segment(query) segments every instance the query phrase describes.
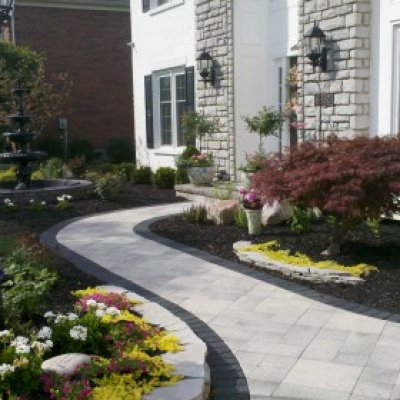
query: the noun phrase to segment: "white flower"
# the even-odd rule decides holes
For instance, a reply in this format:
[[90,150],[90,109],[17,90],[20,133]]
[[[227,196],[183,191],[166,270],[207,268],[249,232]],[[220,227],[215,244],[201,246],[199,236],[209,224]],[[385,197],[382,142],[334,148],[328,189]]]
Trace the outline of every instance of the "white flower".
[[118,308],[114,307],[109,307],[106,309],[106,313],[112,316],[120,315],[121,313],[121,312]]
[[18,354],[29,354],[31,349],[31,347],[29,345],[25,344],[17,344],[19,345],[15,346],[15,352]]
[[78,340],[85,341],[87,338],[87,328],[80,325],[78,325],[70,329],[69,333],[72,339]]
[[17,336],[10,344],[11,346],[16,347],[20,345],[28,345],[29,341],[30,340],[26,337],[22,336]]
[[89,308],[91,307],[95,307],[97,306],[97,302],[93,299],[88,299],[90,300],[86,300],[86,304]]
[[44,202],[43,200],[40,204],[43,206],[47,205],[46,204],[45,200]]
[[30,204],[36,203],[35,202],[35,200],[34,199],[30,199]]
[[103,303],[97,303],[97,309],[102,310],[103,310],[107,309],[107,305]]
[[53,318],[56,317],[55,313],[52,311],[48,311],[43,315],[45,319],[49,318]]
[[97,317],[101,318],[102,317],[105,315],[105,311],[103,310],[98,309],[95,313]]
[[0,338],[7,337],[11,336],[11,331],[9,330],[2,330],[4,331],[0,331]]
[[68,312],[67,317],[69,321],[74,321],[78,319],[80,317],[77,314],[73,313],[69,313]]
[[52,348],[53,346],[53,342],[50,340],[46,340],[45,342],[35,341],[33,341],[31,346],[33,350],[34,349],[35,349],[40,352],[44,352]]
[[7,198],[5,199],[4,200],[4,204],[8,205],[11,204],[12,204],[12,203],[11,199]]
[[54,321],[55,324],[60,324],[58,323],[65,322],[67,320],[67,316],[62,314],[57,314],[57,315]]
[[15,367],[9,364],[1,364],[0,367],[0,376],[2,376],[2,377],[9,373],[11,373],[15,371]]
[[37,336],[39,339],[50,339],[52,336],[52,329],[50,327],[44,326],[46,327],[42,327],[38,333]]
[[44,342],[48,349],[51,349],[53,346],[53,341],[51,340],[47,340]]

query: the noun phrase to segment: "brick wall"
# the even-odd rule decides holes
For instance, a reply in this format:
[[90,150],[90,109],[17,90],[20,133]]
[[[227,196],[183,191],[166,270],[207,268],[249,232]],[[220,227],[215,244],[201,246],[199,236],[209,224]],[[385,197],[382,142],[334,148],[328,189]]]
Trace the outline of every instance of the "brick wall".
[[197,111],[214,120],[218,127],[218,131],[206,140],[204,146],[205,150],[213,153],[219,169],[224,170],[234,176],[235,172],[234,130],[233,83],[233,29],[232,0],[196,0],[196,11],[197,39],[196,48],[199,53],[205,48],[215,60],[216,68],[216,82],[214,87],[209,84],[205,85],[199,76],[196,93],[197,99]]
[[[130,49],[126,44],[130,39],[130,21],[129,12],[98,11],[40,7],[17,6],[15,14],[16,40],[18,45],[26,45],[45,54],[47,73],[67,72],[73,82],[73,86],[66,114],[69,124],[69,133],[71,138],[87,138],[97,147],[103,147],[110,137],[125,137],[133,142],[133,119],[131,58]],[[57,121],[53,121],[51,129],[58,129]]]
[[[332,132],[342,136],[351,136],[357,134],[369,134],[369,109],[370,43],[370,25],[371,11],[370,0],[301,0],[299,9],[300,15],[299,26],[301,39],[310,30],[316,20],[327,36],[329,53],[328,72],[320,72],[318,66],[314,71],[308,59],[304,57],[304,43],[300,42],[300,54],[298,68],[300,80],[299,103],[304,107],[305,139],[318,139],[320,126],[320,110],[321,112],[321,121],[322,139]],[[334,105],[320,108],[315,105],[315,95],[320,92],[333,94]],[[303,120],[303,113],[300,113],[299,120]]]

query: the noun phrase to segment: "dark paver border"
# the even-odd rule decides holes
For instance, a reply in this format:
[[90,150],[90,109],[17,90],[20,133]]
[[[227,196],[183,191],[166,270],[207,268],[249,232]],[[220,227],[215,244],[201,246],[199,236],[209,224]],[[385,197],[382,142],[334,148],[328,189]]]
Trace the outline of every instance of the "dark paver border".
[[127,290],[131,290],[153,302],[157,303],[185,322],[193,331],[196,335],[206,343],[208,350],[207,362],[210,368],[211,376],[211,398],[214,400],[250,400],[250,395],[247,380],[238,361],[230,349],[220,337],[205,323],[193,314],[174,303],[112,272],[71,250],[57,241],[56,237],[59,231],[74,222],[92,217],[94,215],[71,219],[57,224],[43,233],[41,236],[41,241],[60,256],[68,260],[79,269],[96,277],[109,285],[121,286]]

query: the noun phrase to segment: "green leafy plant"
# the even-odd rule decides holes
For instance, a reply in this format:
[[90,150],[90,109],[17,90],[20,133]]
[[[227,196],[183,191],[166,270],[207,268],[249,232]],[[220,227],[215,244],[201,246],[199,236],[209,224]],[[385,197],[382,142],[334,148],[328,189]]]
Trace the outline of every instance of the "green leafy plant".
[[240,228],[247,228],[248,224],[246,212],[244,211],[243,207],[237,207],[236,211],[234,215],[234,225]]
[[3,204],[1,207],[1,209],[5,212],[11,213],[12,212],[17,212],[19,209],[18,205],[8,198],[5,198]]
[[312,223],[314,219],[314,215],[313,210],[309,208],[305,209],[299,208],[301,207],[293,207],[293,212],[292,216],[289,221],[291,231],[298,233],[306,232],[310,231],[312,227]]
[[199,141],[199,148],[201,153],[202,145],[202,141],[203,137],[207,134],[211,134],[215,131],[215,126],[213,122],[209,121],[206,117],[196,112],[190,112],[185,114],[182,118],[182,127],[184,138],[189,142],[194,142],[197,138]]
[[124,179],[125,180],[129,182],[133,181],[134,175],[136,169],[136,165],[134,163],[130,162],[122,162],[124,163],[117,164],[115,169],[117,173],[121,174],[121,175]]
[[85,156],[81,155],[82,156],[77,156],[69,160],[68,161],[67,166],[69,170],[70,170],[74,177],[79,178],[83,176],[87,169],[87,162]]
[[30,201],[30,207],[29,205],[30,210],[37,213],[41,212],[45,209],[46,205],[46,203],[47,202],[38,200],[32,199]]
[[246,164],[238,169],[241,170],[245,172],[255,172],[261,170],[265,162],[266,160],[267,162],[268,157],[265,153],[261,153],[258,152],[251,154],[246,154]]
[[57,201],[56,208],[61,211],[65,211],[71,209],[72,205],[71,200],[72,200],[72,196],[67,194],[63,194],[63,195],[57,197]]
[[235,190],[235,186],[234,182],[228,181],[229,182],[217,183],[213,185],[212,196],[220,200],[229,200],[233,199],[233,195]]
[[40,264],[35,256],[34,249],[26,246],[22,246],[17,249],[8,257],[4,260],[4,272],[11,278],[3,283],[3,306],[5,320],[9,324],[30,318],[34,315],[39,314],[42,310],[44,298],[49,292],[57,278],[55,273],[51,272]]
[[152,171],[150,167],[146,167],[142,166],[143,167],[138,168],[134,171],[133,178],[133,182],[137,184],[151,184],[152,182]]
[[153,181],[156,186],[161,189],[173,189],[174,187],[176,171],[174,169],[167,167],[161,167],[154,173],[153,177]]
[[207,210],[204,206],[198,205],[191,205],[191,207],[186,210],[185,210],[183,215],[185,220],[189,223],[194,224],[203,224],[207,222]]
[[9,168],[4,170],[0,170],[0,182],[3,182],[12,181],[16,179],[16,171],[14,167],[13,168]]
[[132,142],[125,138],[113,138],[108,141],[106,148],[106,153],[109,160],[113,163],[117,163],[130,162],[134,161],[134,157],[133,144]]
[[108,173],[103,175],[98,175],[95,181],[95,192],[101,199],[108,200],[114,200],[121,191],[121,186],[122,182],[121,175],[117,174]]
[[45,163],[41,169],[42,174],[45,180],[46,179],[55,179],[62,178],[63,176],[63,168],[64,164],[62,160],[58,158],[52,158],[45,162]]
[[259,144],[259,153],[263,153],[262,145],[262,141],[263,137],[276,136],[281,128],[283,124],[284,120],[284,115],[280,112],[276,110],[272,107],[264,107],[254,116],[247,116],[243,117],[243,119],[247,125],[249,132],[258,134],[260,139]]

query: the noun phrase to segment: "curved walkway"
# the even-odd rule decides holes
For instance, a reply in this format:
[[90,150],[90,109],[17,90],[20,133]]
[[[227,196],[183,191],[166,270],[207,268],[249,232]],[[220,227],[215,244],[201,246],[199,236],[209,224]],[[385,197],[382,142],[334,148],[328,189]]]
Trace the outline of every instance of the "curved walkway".
[[[176,204],[127,210],[80,219],[64,227],[55,227],[44,235],[44,241],[54,247],[58,241],[58,250],[72,261],[109,283],[124,286],[132,282],[162,298],[177,305],[176,310],[186,310],[192,323],[209,335],[208,345],[220,350],[217,362],[228,376],[216,377],[221,380],[234,376],[236,384],[235,391],[240,395],[234,396],[227,388],[216,394],[215,398],[228,400],[248,398],[246,379],[252,400],[280,399],[351,400],[400,399],[400,326],[398,316],[383,313],[323,295],[311,290],[248,268],[157,237],[148,232],[148,220],[180,212],[187,204]],[[239,361],[241,369],[235,366],[235,358]],[[246,378],[241,375],[242,368]]]

